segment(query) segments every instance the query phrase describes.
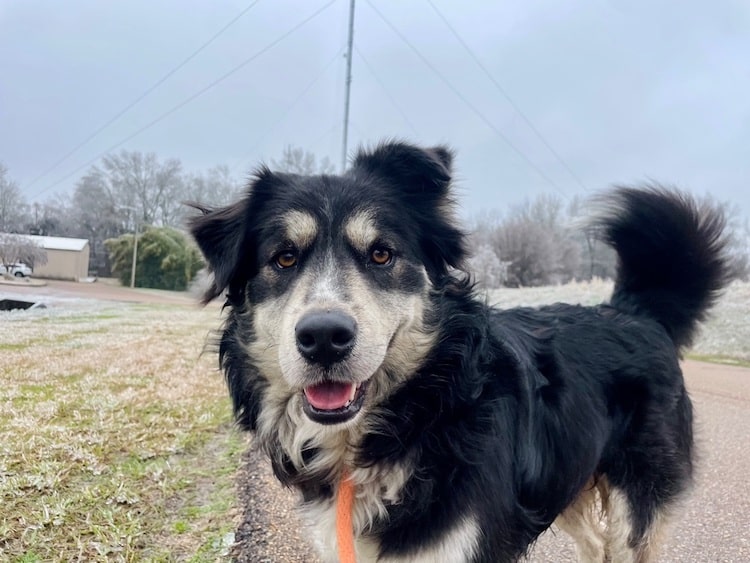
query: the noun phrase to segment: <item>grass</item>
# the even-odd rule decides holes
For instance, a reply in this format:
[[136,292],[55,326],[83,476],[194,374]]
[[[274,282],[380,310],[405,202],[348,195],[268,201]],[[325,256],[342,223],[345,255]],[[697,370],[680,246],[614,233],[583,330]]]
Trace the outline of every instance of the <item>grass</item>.
[[742,359],[719,355],[707,355],[691,353],[688,357],[693,360],[724,365],[750,368],[750,360],[746,360]]
[[219,324],[218,309],[197,310],[178,306],[89,306],[2,313],[3,334],[0,349],[0,560],[16,562],[57,561],[221,561],[237,524],[234,481],[245,439],[233,429],[227,393],[213,354],[200,355],[208,331]]

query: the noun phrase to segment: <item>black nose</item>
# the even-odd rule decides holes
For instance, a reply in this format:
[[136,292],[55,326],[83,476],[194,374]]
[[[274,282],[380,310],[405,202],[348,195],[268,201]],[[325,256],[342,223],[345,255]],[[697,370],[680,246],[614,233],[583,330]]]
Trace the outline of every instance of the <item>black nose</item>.
[[328,366],[345,358],[353,347],[356,335],[356,322],[352,317],[340,312],[313,312],[306,315],[296,324],[295,331],[298,350],[307,359],[312,362]]

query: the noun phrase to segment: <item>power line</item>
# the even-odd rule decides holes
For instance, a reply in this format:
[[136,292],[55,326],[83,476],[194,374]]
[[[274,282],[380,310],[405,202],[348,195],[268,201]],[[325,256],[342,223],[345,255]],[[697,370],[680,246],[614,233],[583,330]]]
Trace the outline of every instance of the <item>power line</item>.
[[305,96],[313,87],[327,72],[331,67],[335,61],[339,59],[344,49],[339,49],[331,60],[325,66],[305,87],[295,99],[291,102],[278,120],[263,133],[253,147],[232,169],[232,174],[241,166],[246,163],[249,158],[262,144],[268,136],[272,134],[279,125],[285,121],[294,108]]
[[401,116],[404,121],[415,136],[418,136],[417,130],[409,119],[407,115],[393,97],[366,58],[355,44],[354,50],[363,62],[365,66],[379,85],[389,100]]
[[364,133],[364,132],[358,125],[355,121],[350,120],[350,124],[356,133],[359,135],[360,139],[367,139],[368,137]]
[[35,194],[35,198],[55,187],[80,171],[94,163],[102,157],[134,138],[191,102],[265,53],[331,6],[337,0],[329,0],[326,4],[272,42],[206,86],[165,112],[130,135],[106,149],[93,158]]
[[337,124],[335,124],[330,127],[322,134],[317,137],[312,143],[312,146],[315,146],[319,144],[324,138],[328,136],[336,130],[340,126]]
[[196,56],[206,48],[259,2],[261,0],[255,0],[240,12],[205,42],[151,86],[82,141],[74,147],[62,157],[27,184],[26,188],[30,187],[35,184],[38,180],[47,175],[99,134],[131,109],[178,71],[182,68]]
[[588,189],[567,163],[551,145],[500,84],[456,30],[449,21],[437,7],[432,0],[427,0],[428,3],[479,67],[493,84],[498,91],[550,152],[567,171],[574,180],[585,190]]
[[566,198],[567,194],[535,164],[530,159],[526,154],[513,144],[508,137],[504,134],[477,108],[456,88],[449,81],[413,44],[408,38],[404,35],[376,8],[370,0],[365,1],[370,7],[380,18],[421,60],[458,98],[520,157],[548,183]]

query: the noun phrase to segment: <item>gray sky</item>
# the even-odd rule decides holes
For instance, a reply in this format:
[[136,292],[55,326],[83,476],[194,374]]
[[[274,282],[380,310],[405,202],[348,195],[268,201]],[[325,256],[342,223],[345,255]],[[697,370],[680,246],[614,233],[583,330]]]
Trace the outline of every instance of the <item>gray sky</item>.
[[[350,149],[388,137],[406,138],[423,144],[448,143],[458,151],[456,170],[465,215],[516,203],[547,191],[567,198],[598,190],[612,183],[653,179],[737,203],[750,213],[750,8],[748,0],[587,0],[462,1],[432,0],[508,95],[565,163],[556,158],[473,60],[426,0],[370,0],[445,79],[439,78],[377,14],[366,0],[356,1]],[[49,174],[31,184],[33,180],[182,61],[248,5],[250,1],[67,1],[1,0],[0,5],[0,157],[29,200],[43,200],[53,194],[70,190],[85,170],[69,174],[266,47],[325,4],[326,0],[262,0],[167,81]],[[262,160],[278,157],[284,144],[298,145],[340,163],[348,0],[337,0],[312,20],[204,94],[121,146],[129,150],[154,151],[162,158],[178,157],[189,171],[226,163],[241,176]]]

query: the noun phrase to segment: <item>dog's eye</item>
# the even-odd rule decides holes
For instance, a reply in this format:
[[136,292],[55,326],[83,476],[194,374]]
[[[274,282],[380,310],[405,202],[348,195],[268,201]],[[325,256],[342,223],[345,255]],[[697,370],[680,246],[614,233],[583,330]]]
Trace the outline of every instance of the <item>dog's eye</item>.
[[273,261],[276,267],[280,269],[287,269],[292,267],[297,264],[297,256],[295,252],[291,251],[285,251],[276,255]]
[[371,250],[370,259],[374,264],[383,266],[389,264],[392,260],[393,255],[391,251],[384,247],[376,247]]

